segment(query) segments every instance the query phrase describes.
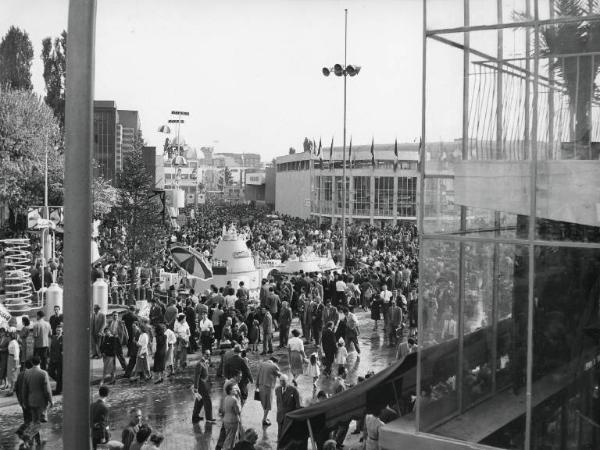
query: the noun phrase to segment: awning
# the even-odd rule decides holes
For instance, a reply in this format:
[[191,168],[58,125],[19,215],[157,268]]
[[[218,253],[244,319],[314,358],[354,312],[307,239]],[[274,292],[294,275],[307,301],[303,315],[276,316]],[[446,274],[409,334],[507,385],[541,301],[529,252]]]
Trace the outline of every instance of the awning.
[[[288,413],[278,448],[283,449],[299,448],[299,444],[303,443],[305,449],[307,440],[311,433],[318,441],[318,436],[325,430],[330,429],[340,422],[362,418],[366,414],[380,411],[390,403],[394,403],[416,389],[416,376],[417,354],[412,352],[402,360],[397,362],[366,380],[347,390],[333,396],[319,403]],[[310,420],[310,431],[308,422]]]

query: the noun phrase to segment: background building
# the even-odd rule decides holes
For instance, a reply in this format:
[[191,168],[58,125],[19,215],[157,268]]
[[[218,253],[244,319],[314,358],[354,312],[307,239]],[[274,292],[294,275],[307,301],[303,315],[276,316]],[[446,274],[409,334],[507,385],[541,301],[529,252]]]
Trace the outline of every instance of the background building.
[[117,175],[123,168],[124,158],[134,149],[134,138],[141,128],[138,111],[122,110],[117,110],[116,101],[94,101],[94,158],[97,164],[95,171],[95,176],[101,176],[114,183]]
[[[373,224],[386,223],[395,223],[399,221],[417,221],[418,173],[417,168],[419,143],[412,144],[397,144],[398,154],[396,158],[394,144],[382,144],[374,145],[374,165],[371,155],[371,145],[352,146],[351,160],[348,147],[346,168],[347,184],[346,217],[353,222],[365,222]],[[343,171],[342,166],[343,152],[341,147],[334,147],[330,161],[328,148],[323,149],[320,157],[308,152],[284,155],[276,159],[276,195],[275,208],[277,212],[304,218],[313,217],[322,222],[335,222],[341,219],[343,198]]]
[[[600,318],[600,197],[599,124],[600,110],[596,90],[600,58],[589,34],[600,26],[597,5],[586,2],[560,2],[568,11],[554,1],[448,0],[443,3],[427,0],[423,45],[427,52],[423,112],[424,145],[421,165],[418,353],[415,366],[405,367],[399,395],[405,399],[416,398],[415,408],[380,429],[379,448],[444,449],[504,448],[509,449],[600,449]],[[429,139],[451,126],[461,139],[446,149]]]

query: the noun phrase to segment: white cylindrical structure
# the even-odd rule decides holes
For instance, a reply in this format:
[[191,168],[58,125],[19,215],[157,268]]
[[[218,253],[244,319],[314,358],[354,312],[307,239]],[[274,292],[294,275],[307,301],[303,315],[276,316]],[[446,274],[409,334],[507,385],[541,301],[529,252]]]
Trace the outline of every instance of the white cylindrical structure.
[[93,283],[92,287],[92,291],[93,305],[99,305],[101,313],[107,314],[108,310],[108,296],[109,290],[107,282],[103,278],[99,278]]
[[52,238],[50,234],[51,233],[49,229],[47,229],[42,232],[43,240],[44,240],[43,245],[43,256],[46,262],[47,263],[50,259],[54,258],[53,257]]
[[175,207],[180,208],[184,208],[185,206],[185,192],[181,189],[177,189],[174,191],[175,197]]
[[63,310],[63,289],[56,283],[52,283],[47,289],[45,295],[46,300],[44,306],[44,310],[46,317],[50,317],[53,314],[55,306],[59,306],[62,314]]

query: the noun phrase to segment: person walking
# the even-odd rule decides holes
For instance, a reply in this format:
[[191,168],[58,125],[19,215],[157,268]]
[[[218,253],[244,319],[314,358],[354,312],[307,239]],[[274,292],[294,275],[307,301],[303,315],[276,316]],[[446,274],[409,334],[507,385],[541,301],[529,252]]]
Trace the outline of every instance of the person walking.
[[92,446],[93,450],[96,450],[98,444],[106,444],[110,440],[109,423],[108,421],[109,411],[106,401],[109,394],[109,390],[107,386],[100,386],[99,391],[99,397],[95,402],[91,404],[90,411],[90,420],[91,430]]
[[215,334],[215,330],[212,320],[208,319],[207,314],[202,310],[200,314],[199,327],[200,337],[201,349],[203,353],[212,349],[212,342]]
[[92,358],[100,358],[100,346],[106,324],[106,319],[105,314],[100,311],[100,305],[94,305],[93,310],[90,321],[90,329],[92,344]]
[[59,323],[56,328],[55,333],[51,339],[50,348],[48,373],[56,382],[56,387],[53,395],[60,395],[62,392],[63,359],[63,327],[62,323]]
[[194,383],[192,387],[195,400],[192,415],[192,423],[198,423],[202,418],[199,414],[204,407],[207,423],[214,423],[215,421],[212,414],[212,402],[210,394],[209,368],[210,358],[210,350],[205,350],[202,357],[196,365],[194,375]]
[[282,374],[279,381],[280,385],[275,390],[277,409],[278,437],[278,441],[280,440],[286,420],[286,414],[301,407],[300,395],[296,387],[288,385],[288,375]]
[[148,349],[149,337],[145,325],[140,324],[139,329],[140,329],[140,333],[136,343],[137,347],[137,352],[135,362],[135,366],[132,375],[135,377],[130,379],[130,382],[140,381],[138,380],[142,379],[145,381],[151,379],[148,357]]
[[177,317],[173,330],[177,338],[177,342],[175,348],[175,371],[183,371],[187,364],[187,350],[191,335],[189,326],[186,321],[185,314],[180,313]]
[[113,311],[111,315],[111,319],[109,320],[108,325],[112,335],[116,337],[119,343],[116,349],[116,356],[123,370],[126,371],[127,366],[127,362],[125,360],[122,347],[128,344],[129,339],[129,335],[125,323],[119,319],[118,311]]
[[6,378],[7,384],[8,396],[12,396],[14,392],[15,386],[19,371],[20,349],[17,339],[18,335],[15,327],[9,327],[8,332],[9,342],[7,348],[8,351],[7,356],[7,374]]
[[289,335],[289,332],[292,320],[292,312],[287,301],[283,301],[281,309],[279,313],[279,348],[281,349],[287,347]]
[[306,356],[303,343],[299,336],[300,336],[300,332],[296,329],[292,329],[292,337],[289,341],[288,346],[288,353],[290,365],[290,369],[293,377],[292,383],[297,387],[297,377],[303,373],[303,364],[307,357]]
[[268,418],[268,415],[271,409],[272,391],[275,385],[275,379],[281,374],[278,364],[277,366],[278,358],[272,357],[260,364],[256,382],[260,400],[264,412],[262,426],[270,426],[271,424]]
[[273,353],[273,347],[272,343],[273,335],[273,327],[274,329],[273,319],[270,310],[263,307],[262,311],[263,315],[262,324],[263,337],[262,335],[263,343],[263,351],[260,355],[265,355],[268,353]]
[[325,364],[324,371],[327,376],[331,376],[331,371],[337,349],[335,332],[333,330],[333,322],[328,322],[323,332],[322,344],[322,348],[325,358]]
[[48,373],[40,367],[41,361],[39,355],[34,355],[31,360],[32,368],[26,371],[23,379],[22,396],[25,406],[30,416],[31,422],[36,429],[39,429],[41,423],[46,421],[45,417],[48,406],[53,406],[53,402],[52,395]]
[[225,450],[232,450],[235,444],[242,425],[241,424],[241,404],[237,390],[238,390],[238,386],[232,383],[227,385],[225,391],[226,397],[223,404],[223,424],[226,434],[222,449]]
[[164,382],[163,375],[166,367],[167,349],[167,336],[164,334],[167,329],[165,325],[160,322],[156,327],[155,336],[156,350],[154,354],[153,366],[152,370],[156,375],[157,379],[154,384],[157,384]]
[[43,371],[47,370],[48,364],[49,351],[50,339],[52,334],[52,330],[50,325],[44,318],[45,315],[42,309],[36,313],[37,319],[33,326],[34,348],[34,355],[37,355],[40,359],[40,366]]
[[233,349],[233,354],[223,363],[223,375],[228,379],[233,377],[236,372],[241,372],[242,376],[238,384],[240,392],[241,404],[244,405],[248,397],[248,384],[253,383],[253,378],[247,362],[241,355],[242,349],[240,345],[236,344]]
[[103,373],[100,385],[102,386],[106,380],[107,375],[110,375],[109,384],[115,384],[116,380],[115,376],[116,364],[116,354],[120,345],[118,338],[112,334],[110,328],[106,327],[104,331],[104,335],[99,349],[103,362]]

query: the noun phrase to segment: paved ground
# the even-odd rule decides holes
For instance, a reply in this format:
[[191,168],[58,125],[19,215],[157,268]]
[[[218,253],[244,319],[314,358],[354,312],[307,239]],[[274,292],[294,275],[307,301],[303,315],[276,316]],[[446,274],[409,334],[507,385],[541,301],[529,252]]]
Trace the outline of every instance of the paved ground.
[[[122,430],[127,424],[127,410],[134,406],[140,407],[148,424],[165,435],[166,439],[161,448],[175,450],[214,449],[221,425],[218,421],[212,426],[203,422],[195,426],[191,424],[191,412],[194,405],[191,390],[191,368],[186,373],[179,375],[160,385],[148,384],[133,388],[127,380],[119,380],[116,386],[112,387],[109,401],[111,429],[114,438],[119,439]],[[394,350],[384,345],[382,332],[373,332],[368,313],[359,313],[361,357],[361,374],[369,370],[379,371],[388,366],[394,357]],[[21,421],[21,412],[14,397],[0,397],[0,448],[9,450],[18,448],[18,440],[14,434]],[[276,448],[277,425],[275,418],[275,412],[271,411],[270,418],[273,425],[263,430],[261,423],[262,417],[262,409],[257,401],[249,400],[244,407],[242,415],[242,422],[245,428],[252,427],[261,431],[263,441],[270,443],[271,448]],[[62,449],[62,397],[55,397],[55,406],[48,413],[48,423],[43,426],[43,438],[46,442],[45,449]],[[312,380],[302,375],[299,380],[299,388],[304,405],[308,403],[312,395]],[[221,381],[213,381],[212,399],[215,418],[221,394]],[[92,383],[96,385],[102,373],[100,360],[92,360]],[[281,370],[289,373],[287,352],[279,351]],[[250,353],[251,369],[256,374],[260,357]],[[358,441],[357,436],[349,436],[346,442],[347,448],[357,447]],[[193,354],[190,358],[191,366],[198,356]],[[307,353],[311,352],[315,347],[307,347]],[[251,397],[254,386],[250,386]],[[319,382],[327,389],[326,383]],[[93,386],[92,391],[96,392],[97,388]],[[352,423],[351,430],[355,429]]]

